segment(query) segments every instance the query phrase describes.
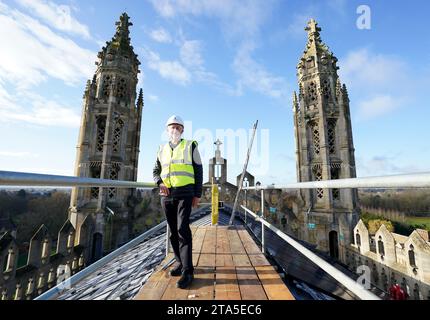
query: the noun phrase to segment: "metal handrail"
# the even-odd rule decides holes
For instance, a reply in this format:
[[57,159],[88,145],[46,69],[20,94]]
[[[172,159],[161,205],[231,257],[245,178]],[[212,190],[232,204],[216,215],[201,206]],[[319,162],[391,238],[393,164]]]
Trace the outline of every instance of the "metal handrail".
[[284,185],[278,185],[274,184],[263,186],[251,186],[241,188],[244,190],[278,189],[304,189],[327,188],[425,188],[430,187],[430,172],[424,172],[420,173],[416,173],[393,175],[369,177],[353,178],[303,182],[291,183]]
[[[349,290],[361,299],[366,300],[380,300],[380,298],[371,292],[366,289],[361,285],[327,262],[295,240],[287,235],[267,221],[266,220],[242,205],[241,204],[241,208],[254,217],[255,221],[261,221],[263,230],[265,225],[281,238],[310,260],[317,265],[328,274],[338,281]],[[262,245],[264,248],[264,241],[262,238]]]
[[63,187],[105,187],[128,188],[153,188],[158,186],[155,183],[115,180],[69,176],[65,176],[44,174],[19,172],[5,171],[0,171],[0,185],[9,186],[40,186]]

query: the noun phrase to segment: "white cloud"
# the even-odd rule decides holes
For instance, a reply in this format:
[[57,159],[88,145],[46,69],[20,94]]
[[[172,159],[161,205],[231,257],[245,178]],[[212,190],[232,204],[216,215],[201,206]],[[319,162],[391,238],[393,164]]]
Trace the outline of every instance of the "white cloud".
[[148,95],[148,99],[151,101],[155,102],[159,101],[159,97],[155,95],[150,95],[152,94]]
[[286,34],[288,35],[292,35],[293,37],[306,39],[306,34],[305,28],[310,19],[315,17],[315,8],[309,8],[306,12],[302,13],[298,13],[294,14],[291,22],[286,28]]
[[363,48],[354,51],[350,51],[345,58],[341,59],[339,63],[340,68],[339,73],[342,81],[346,83],[348,87],[353,88],[371,87],[374,89],[381,89],[392,88],[392,86],[402,82],[407,76],[406,65],[402,60],[393,56],[373,53],[367,48]]
[[375,155],[370,157],[368,156],[364,157],[358,156],[356,158],[357,176],[361,177],[370,176],[375,176],[390,175],[407,173],[418,172],[422,172],[428,169],[414,164],[399,164],[400,162],[397,155]]
[[201,42],[196,40],[188,40],[183,43],[183,44],[180,49],[180,57],[182,62],[187,66],[193,67],[197,67],[202,66],[204,61],[203,60],[201,53]]
[[160,76],[166,79],[171,80],[181,85],[186,85],[190,83],[191,79],[191,75],[189,71],[178,61],[163,61],[158,54],[148,49],[144,49],[144,57],[146,60],[149,68],[158,72]]
[[229,37],[240,35],[245,35],[250,36],[255,35],[272,10],[276,1],[272,0],[181,0],[150,0],[157,12],[163,17],[170,18],[183,14],[188,15],[212,17],[220,19],[225,34]]
[[16,0],[19,4],[26,8],[31,14],[40,18],[45,22],[51,26],[57,29],[71,34],[75,34],[84,37],[86,40],[91,38],[89,30],[87,26],[81,23],[72,16],[70,6],[64,5],[58,5],[51,1],[39,0]]
[[172,41],[172,39],[169,33],[163,28],[157,28],[159,29],[152,30],[149,34],[152,39],[158,42],[163,43],[171,43]]
[[157,12],[165,18],[172,18],[182,15],[188,15],[218,19],[226,39],[238,41],[238,50],[233,63],[233,68],[238,77],[236,90],[229,85],[224,83],[218,79],[217,75],[206,70],[204,66],[204,60],[201,54],[201,42],[194,40],[183,41],[180,52],[181,61],[191,72],[194,78],[199,81],[208,83],[232,95],[242,95],[244,86],[268,96],[278,98],[283,97],[286,85],[284,78],[272,75],[261,63],[257,63],[251,56],[254,48],[250,48],[249,43],[256,43],[261,28],[275,7],[276,0],[191,0],[166,0],[162,1],[150,0]]
[[24,88],[36,85],[47,80],[49,76],[58,79],[59,79],[70,85],[78,84],[90,76],[93,71],[93,63],[96,56],[94,52],[82,48],[70,39],[60,36],[47,27],[41,24],[36,20],[16,10],[12,10],[4,4],[0,6],[0,37],[4,43],[8,43],[0,49],[0,79],[8,82],[20,88]]
[[363,100],[358,103],[359,112],[359,116],[365,118],[372,118],[386,114],[399,107],[402,103],[401,99],[395,98],[389,95],[377,95],[367,100]]
[[55,101],[46,99],[39,95],[29,92],[21,93],[14,97],[4,94],[5,91],[0,84],[0,122],[9,122],[26,123],[47,126],[70,127],[79,127],[80,117],[73,109]]
[[240,48],[236,56],[232,67],[239,77],[238,84],[238,89],[239,93],[242,93],[244,87],[258,92],[273,98],[285,98],[288,92],[287,81],[282,77],[276,76],[267,71],[263,65],[252,58],[252,54],[255,48],[253,44],[247,43]]
[[170,0],[151,0],[151,2],[158,13],[164,17],[172,17],[175,15],[175,11],[172,5]]
[[350,94],[354,95],[351,104],[357,106],[358,116],[358,120],[376,118],[390,113],[411,102],[411,93],[414,89],[414,84],[416,81],[409,71],[407,63],[403,60],[395,56],[385,54],[375,53],[366,48],[350,51],[345,57],[340,59],[339,64],[340,69],[339,74],[342,82],[346,83]]
[[5,157],[12,157],[19,158],[26,157],[24,158],[36,157],[36,158],[40,156],[37,154],[32,153],[28,152],[16,152],[4,151],[0,151],[0,156]]
[[237,95],[237,92],[231,86],[227,84],[222,82],[215,73],[206,70],[205,63],[202,53],[203,47],[202,42],[197,40],[186,40],[184,39],[180,48],[180,59],[182,62],[189,70],[196,81],[208,84],[230,95]]

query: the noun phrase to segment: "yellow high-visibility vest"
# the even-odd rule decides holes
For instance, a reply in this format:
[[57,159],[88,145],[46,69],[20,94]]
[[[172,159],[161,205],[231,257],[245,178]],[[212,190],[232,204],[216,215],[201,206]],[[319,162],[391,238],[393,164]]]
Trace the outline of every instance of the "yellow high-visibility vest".
[[175,187],[179,187],[195,183],[194,174],[194,170],[192,162],[192,144],[195,140],[187,140],[183,139],[173,150],[168,143],[159,147],[158,158],[161,164],[162,170],[160,176],[163,182],[168,188]]

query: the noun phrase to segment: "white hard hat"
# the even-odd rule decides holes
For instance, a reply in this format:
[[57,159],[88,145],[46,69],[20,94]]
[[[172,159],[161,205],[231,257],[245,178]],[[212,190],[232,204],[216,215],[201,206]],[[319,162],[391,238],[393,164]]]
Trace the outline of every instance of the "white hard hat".
[[176,115],[172,115],[171,118],[170,116],[166,123],[166,127],[172,124],[178,124],[182,126],[183,127],[184,127],[184,123],[181,117],[180,117]]

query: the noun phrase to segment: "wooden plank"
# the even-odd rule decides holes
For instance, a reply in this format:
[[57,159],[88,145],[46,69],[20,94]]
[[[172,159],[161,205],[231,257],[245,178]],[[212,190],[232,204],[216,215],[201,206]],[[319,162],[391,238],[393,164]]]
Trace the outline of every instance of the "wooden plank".
[[193,247],[192,251],[193,265],[197,266],[204,239],[206,231],[206,228],[202,227],[199,227],[196,232],[193,239]]
[[215,277],[215,300],[240,300],[241,298],[240,291],[236,275],[236,271],[234,267],[217,267]]
[[205,236],[203,242],[201,249],[199,258],[197,264],[197,266],[204,267],[215,267],[215,255],[216,249],[215,245],[216,241],[216,226],[210,226],[205,228],[206,230]]
[[231,251],[232,254],[246,254],[246,252],[241,241],[236,229],[237,228],[231,228],[227,230],[227,233]]
[[252,266],[252,265],[247,255],[245,254],[233,254],[232,256],[234,265],[237,267],[245,267]]
[[216,250],[216,226],[211,226],[206,228],[206,231],[202,247],[200,252],[203,253],[210,253],[215,254]]
[[215,267],[209,268],[197,267],[194,272],[194,279],[189,288],[187,298],[190,300],[213,300],[214,296]]
[[242,300],[268,300],[265,292],[253,267],[236,267],[236,273]]
[[193,253],[200,253],[205,235],[207,229],[199,227],[194,234],[193,239]]
[[217,233],[217,241],[216,262],[216,266],[219,267],[223,267],[234,266],[233,258],[232,258],[230,246],[228,239],[227,232],[227,228],[219,228],[218,226]]
[[251,262],[252,266],[256,267],[257,266],[270,266],[270,264],[264,255],[264,254],[259,253],[261,254],[249,254],[249,259]]
[[295,300],[294,296],[291,293],[288,288],[282,280],[276,270],[271,266],[261,266],[259,267],[255,267],[255,269],[262,285],[267,295],[270,300]]
[[214,253],[201,253],[198,260],[197,266],[200,267],[215,267],[216,263],[216,254]]
[[262,252],[261,250],[252,238],[251,236],[246,229],[242,228],[238,228],[237,232],[242,242],[247,254],[261,254]]
[[168,285],[170,280],[168,272],[168,269],[153,273],[151,276],[141,289],[134,299],[137,300],[160,300],[163,295]]
[[181,289],[176,287],[176,283],[179,279],[179,277],[173,277],[169,276],[169,279],[168,284],[161,298],[161,300],[186,300],[188,296],[188,290],[184,289]]

